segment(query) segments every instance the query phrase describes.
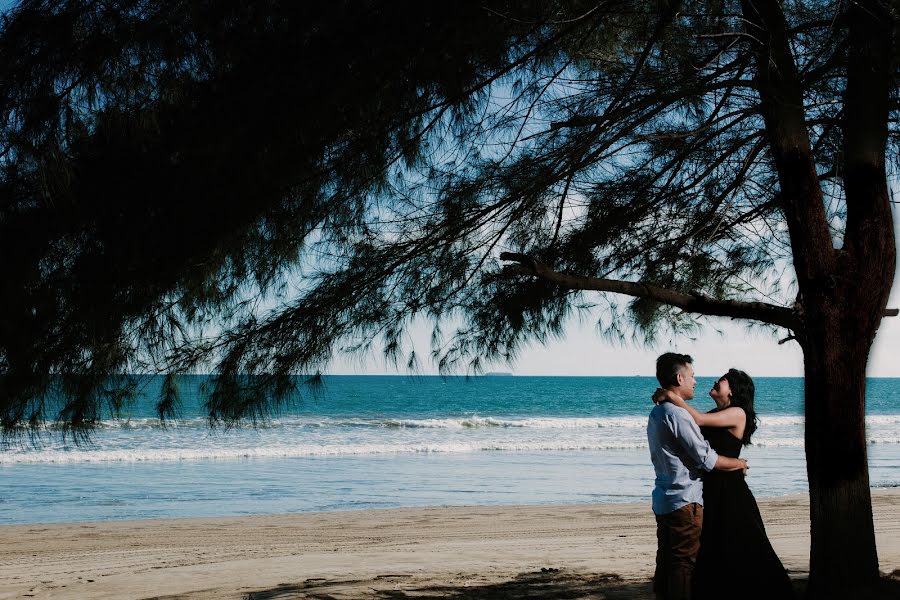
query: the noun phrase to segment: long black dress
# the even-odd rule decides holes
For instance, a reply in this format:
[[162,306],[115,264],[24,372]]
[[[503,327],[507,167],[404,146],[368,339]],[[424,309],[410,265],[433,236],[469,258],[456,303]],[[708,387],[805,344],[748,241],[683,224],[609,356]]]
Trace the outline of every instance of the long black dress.
[[[716,598],[790,599],[795,597],[789,578],[768,539],[758,506],[741,471],[728,472],[712,471],[704,475],[704,515],[699,552],[694,573],[693,598],[697,600]],[[725,428],[702,427],[701,431],[714,450],[721,455],[738,458],[743,444]]]

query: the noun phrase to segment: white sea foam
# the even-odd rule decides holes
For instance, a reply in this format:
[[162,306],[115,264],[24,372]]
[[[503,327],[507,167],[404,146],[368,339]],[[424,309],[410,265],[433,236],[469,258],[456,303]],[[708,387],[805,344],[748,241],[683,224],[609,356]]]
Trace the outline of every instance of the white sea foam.
[[[483,416],[475,415],[456,418],[431,418],[425,419],[403,418],[356,418],[287,416],[261,420],[252,427],[259,429],[267,429],[296,427],[315,428],[345,427],[366,428],[447,429],[510,428],[547,429],[594,429],[598,428],[633,429],[644,429],[647,423],[647,416],[573,417],[503,417]],[[120,429],[124,430],[196,428],[205,429],[209,427],[209,420],[205,417],[194,417],[186,419],[174,419],[163,422],[156,418],[133,418],[102,420],[97,426],[102,430]],[[804,417],[794,415],[760,416],[760,427],[804,426]],[[866,417],[867,426],[900,425],[900,414],[872,415]]]
[[476,442],[456,442],[409,444],[351,444],[278,446],[233,448],[150,449],[128,450],[45,450],[29,453],[0,455],[0,464],[51,463],[147,462],[163,462],[218,459],[229,460],[249,458],[279,458],[432,453],[467,453],[487,451],[574,451],[642,448],[640,443],[619,442],[584,444],[566,442],[552,443],[520,441],[516,442],[482,443]]
[[547,417],[543,418],[501,418],[472,416],[464,418],[430,419],[419,420],[415,419],[392,420],[368,422],[376,427],[379,423],[389,426],[412,428],[429,428],[462,429],[489,427],[544,429],[585,429],[608,428],[646,428],[647,421],[646,417],[638,417],[562,418]]
[[[253,428],[266,429],[289,427],[325,428],[334,427],[382,428],[435,429],[521,428],[544,429],[646,428],[647,416],[585,417],[499,417],[472,415],[458,418],[432,418],[424,419],[402,418],[366,418],[278,417],[259,421]],[[110,419],[97,423],[100,429],[120,429],[131,430],[173,428],[208,428],[210,421],[204,417],[194,417],[187,419],[174,419],[163,422],[155,418]]]
[[759,416],[759,424],[760,428],[776,426],[794,425],[801,426],[804,424],[805,420],[803,416],[783,415],[777,415],[771,416]]
[[752,445],[755,447],[804,447],[804,440],[801,438],[778,438],[776,437],[768,438],[760,436],[754,436],[752,440]]
[[[802,426],[805,422],[804,416],[778,415],[775,416],[761,416],[759,419],[760,427],[786,425],[797,425]],[[866,416],[866,422],[867,426],[887,425],[900,425],[900,414],[890,414],[886,415],[870,415]]]
[[[164,425],[152,417],[102,421],[91,446],[67,446],[49,433],[38,447],[12,443],[0,448],[0,465],[32,463],[164,462],[198,460],[234,460],[246,458],[275,458],[433,453],[596,451],[646,448],[646,415],[591,417],[496,416],[471,414],[458,417],[416,419],[412,418],[328,417],[319,415],[278,417],[259,423],[256,428],[248,427],[227,431],[220,429],[210,432],[208,420],[202,416],[168,422]],[[796,448],[803,446],[803,417],[794,414],[762,417],[759,429],[753,440],[754,446]],[[867,416],[868,444],[887,445],[900,444],[900,414]]]
[[[101,449],[80,448],[35,450],[15,453],[0,453],[0,465],[44,463],[59,464],[121,462],[161,462],[207,460],[222,460],[340,456],[366,456],[400,454],[421,454],[426,453],[451,454],[485,452],[556,452],[642,449],[647,447],[646,440],[630,437],[604,440],[587,438],[536,440],[532,439],[428,441],[388,443],[338,443],[252,446],[242,447],[143,448]],[[803,447],[803,438],[760,437],[754,439],[754,447]],[[869,444],[900,444],[900,435],[870,437]]]

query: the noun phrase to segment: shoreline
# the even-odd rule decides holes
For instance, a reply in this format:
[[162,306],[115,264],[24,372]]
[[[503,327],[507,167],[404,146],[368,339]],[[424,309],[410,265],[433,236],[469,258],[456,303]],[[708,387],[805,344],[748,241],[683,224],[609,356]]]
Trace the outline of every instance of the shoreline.
[[[565,592],[615,589],[616,597],[628,599],[652,598],[650,587],[656,545],[654,520],[648,503],[617,504],[456,506],[450,507],[376,509],[266,515],[0,526],[0,598],[185,598],[194,600],[218,598],[416,598],[450,593],[464,587],[479,587],[484,598],[516,597],[515,589],[544,589]],[[808,495],[797,494],[757,499],[773,546],[793,578],[807,574],[809,543]],[[900,488],[872,489],[876,533],[881,570],[889,574],[900,569]]]
[[[343,507],[326,510],[303,510],[287,512],[272,512],[150,517],[146,518],[118,517],[95,519],[49,521],[39,521],[0,523],[0,533],[10,528],[60,527],[114,523],[142,524],[149,527],[158,522],[163,523],[189,521],[207,521],[283,517],[287,518],[303,516],[394,511],[440,510],[468,509],[475,511],[482,509],[516,509],[561,508],[565,509],[615,507],[640,507],[646,503],[630,500],[595,502],[537,502],[469,504],[449,504],[367,507],[363,508]],[[760,506],[771,501],[786,500],[795,500],[803,502],[808,506],[808,493],[791,492],[778,495],[763,495],[754,492],[754,496]],[[900,484],[887,486],[871,486],[870,490],[873,496],[884,492],[900,494]],[[4,597],[0,593],[0,600]]]

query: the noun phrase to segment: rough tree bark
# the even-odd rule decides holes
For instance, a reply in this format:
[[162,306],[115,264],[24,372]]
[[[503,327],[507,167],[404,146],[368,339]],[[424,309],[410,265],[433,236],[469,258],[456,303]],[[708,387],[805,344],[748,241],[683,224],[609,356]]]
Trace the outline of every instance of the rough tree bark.
[[875,1],[852,4],[848,12],[850,31],[847,85],[844,104],[844,180],[848,215],[844,240],[832,278],[834,289],[815,307],[808,301],[808,334],[803,344],[807,382],[806,399],[806,449],[811,502],[812,546],[810,588],[814,595],[838,597],[853,581],[863,586],[874,584],[879,575],[869,487],[865,427],[865,375],[868,353],[880,323],[879,317],[888,299],[895,268],[895,244],[884,160],[890,97],[893,86],[892,42],[893,24],[883,5]]

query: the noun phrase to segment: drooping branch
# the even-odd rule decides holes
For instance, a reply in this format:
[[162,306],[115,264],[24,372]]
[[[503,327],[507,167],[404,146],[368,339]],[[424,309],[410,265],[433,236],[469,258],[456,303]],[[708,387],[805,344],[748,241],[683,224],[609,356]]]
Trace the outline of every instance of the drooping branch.
[[[793,309],[765,303],[717,299],[703,294],[687,294],[645,282],[635,282],[569,274],[555,271],[542,262],[526,254],[506,252],[501,252],[500,259],[516,264],[504,265],[504,273],[511,275],[521,275],[538,277],[566,289],[617,293],[639,298],[647,298],[688,312],[712,316],[749,319],[784,327],[793,331],[798,331],[802,325],[799,316]],[[884,309],[883,317],[900,317],[900,309]],[[778,343],[780,344],[796,338],[792,335]]]
[[790,308],[759,302],[749,302],[718,299],[698,293],[684,293],[648,283],[608,279],[562,273],[553,270],[540,261],[524,254],[504,252],[500,254],[501,260],[516,263],[504,267],[505,273],[538,277],[567,289],[596,291],[617,293],[639,298],[645,298],[678,308],[686,312],[734,318],[750,319],[779,326],[796,331],[801,327],[799,316]]

